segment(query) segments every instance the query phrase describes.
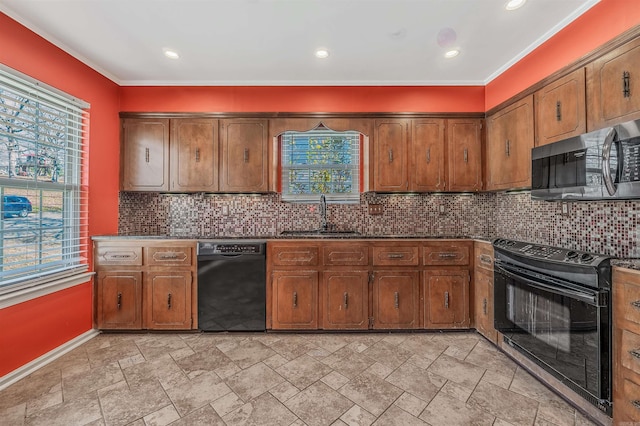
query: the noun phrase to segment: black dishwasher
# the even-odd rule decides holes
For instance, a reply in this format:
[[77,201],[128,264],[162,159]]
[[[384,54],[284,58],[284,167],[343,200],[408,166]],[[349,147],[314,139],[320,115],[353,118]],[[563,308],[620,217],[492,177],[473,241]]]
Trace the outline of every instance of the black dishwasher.
[[206,240],[198,242],[198,329],[205,331],[266,331],[266,242],[251,240],[231,241]]

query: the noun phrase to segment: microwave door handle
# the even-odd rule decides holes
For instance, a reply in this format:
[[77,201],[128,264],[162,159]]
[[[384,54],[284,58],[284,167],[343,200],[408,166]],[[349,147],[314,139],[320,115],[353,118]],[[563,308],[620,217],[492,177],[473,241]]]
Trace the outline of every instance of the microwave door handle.
[[[612,128],[607,135],[604,142],[602,152],[602,178],[608,193],[610,196],[614,196],[616,192],[616,187],[614,182],[611,176],[610,161],[611,153],[612,146],[616,138],[616,131]],[[618,166],[619,168],[619,161]]]
[[510,278],[517,280],[525,281],[530,286],[545,291],[585,302],[591,305],[597,305],[598,300],[597,295],[575,291],[569,289],[542,283],[523,276],[519,274],[515,274],[500,266],[496,266],[500,273]]

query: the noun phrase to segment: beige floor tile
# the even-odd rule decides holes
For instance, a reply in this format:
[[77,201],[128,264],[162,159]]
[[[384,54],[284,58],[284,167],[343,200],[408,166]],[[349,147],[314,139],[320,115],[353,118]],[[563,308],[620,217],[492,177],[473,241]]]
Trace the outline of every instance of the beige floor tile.
[[421,369],[412,364],[407,362],[398,368],[384,380],[428,403],[438,393],[447,380],[443,377]]
[[90,393],[116,383],[124,381],[124,376],[117,361],[94,368],[87,372],[64,378],[62,382],[62,388],[64,400],[67,401],[85,396]]
[[481,380],[482,382],[486,382],[501,387],[505,389],[509,389],[513,380],[515,374],[515,370],[507,370],[498,372],[494,370],[486,370]]
[[266,359],[262,362],[274,370],[290,361],[279,354],[276,354]]
[[393,369],[397,368],[411,357],[413,353],[407,350],[386,341],[382,340],[367,349],[362,353],[372,359]]
[[558,407],[557,404],[550,404],[546,402],[541,402],[538,409],[536,420],[541,419],[549,422],[558,426],[574,426],[575,422],[575,410],[567,404],[562,407]]
[[467,388],[457,383],[453,382],[449,380],[445,385],[441,388],[440,393],[444,393],[459,400],[459,401],[466,402],[472,393],[474,389],[472,388]]
[[322,362],[328,365],[336,371],[348,378],[352,378],[360,374],[376,362],[375,361],[363,353],[359,353],[346,346],[337,351],[333,354],[323,359]]
[[480,409],[474,408],[467,405],[458,399],[443,392],[441,392],[433,399],[419,417],[433,426],[468,425],[480,426],[482,425],[491,426],[495,419],[492,415]]
[[370,413],[358,405],[354,405],[346,412],[341,416],[340,420],[346,424],[350,426],[369,426],[376,420],[376,416]]
[[30,426],[56,426],[83,425],[87,423],[101,419],[102,415],[97,397],[84,397],[79,398],[53,406],[37,412],[34,416],[26,417],[24,424]]
[[424,370],[428,369],[428,368],[433,362],[436,358],[431,359],[423,356],[421,355],[415,354],[411,356],[407,362],[409,362],[419,367]]
[[224,351],[226,356],[242,369],[245,369],[259,362],[269,358],[276,354],[276,352],[259,341],[251,340],[245,340],[228,351]]
[[513,374],[517,368],[516,364],[503,353],[498,350],[487,342],[481,340],[472,350],[465,359],[465,361],[485,369],[503,373],[504,375]]
[[348,342],[343,335],[337,334],[305,334],[304,336],[309,342],[318,347],[325,350],[329,353],[332,353],[340,349],[348,344]]
[[337,420],[330,425],[332,426],[349,426],[349,425],[340,419]]
[[401,389],[382,379],[372,374],[364,373],[354,378],[348,383],[338,390],[343,395],[376,416],[380,416],[403,392]]
[[180,418],[180,416],[173,405],[169,405],[155,412],[145,416],[143,419],[146,426],[164,426],[168,425],[172,423]]
[[443,353],[439,358],[435,360],[427,370],[428,371],[469,388],[473,388],[480,380],[484,374],[485,370],[472,364],[459,360]]
[[214,410],[210,405],[206,405],[192,412],[186,416],[171,424],[171,426],[227,426],[222,419]]
[[0,392],[0,411],[17,405],[50,393],[59,389],[61,382],[61,374],[59,370],[53,370],[45,374],[35,375],[31,375],[11,385]]
[[231,392],[231,390],[214,372],[210,372],[201,375],[195,378],[190,381],[171,388],[166,391],[181,417],[205,405],[210,403]]
[[27,416],[31,416],[40,411],[49,407],[59,404],[63,403],[63,397],[62,388],[61,384],[56,387],[52,388],[49,392],[38,397],[34,399],[30,399],[27,403]]
[[332,388],[332,389],[337,390],[349,381],[349,379],[343,375],[335,371],[330,372],[320,380]]
[[413,416],[400,408],[394,405],[392,405],[389,409],[384,412],[373,424],[375,426],[423,426],[427,424],[418,418]]
[[304,389],[313,383],[319,380],[333,370],[330,367],[318,361],[307,355],[303,355],[276,369],[275,371],[296,387],[300,389]]
[[283,403],[299,393],[300,391],[298,388],[287,381],[285,381],[268,390],[274,396],[281,402]]
[[375,375],[383,379],[389,376],[394,370],[393,368],[389,367],[388,366],[378,362],[375,362],[374,364],[370,366],[367,370],[364,370],[367,372]]
[[570,406],[562,399],[522,368],[518,367],[515,373],[509,389],[510,390],[547,405],[551,405],[559,409],[569,409]]
[[8,425],[15,426],[21,426],[24,424],[26,412],[26,403],[19,403],[17,405],[0,410],[0,419]]
[[335,391],[322,382],[316,382],[283,404],[288,408],[309,426],[321,426],[331,424],[354,405],[352,401],[346,398]]
[[259,397],[245,404],[241,407],[228,414],[222,418],[227,426],[276,426],[289,425],[297,420],[296,416],[274,397],[268,393],[264,393]]
[[258,363],[245,370],[243,370],[228,378],[226,382],[231,388],[243,401],[247,402],[266,392],[284,381],[282,377],[263,363]]
[[196,352],[192,355],[176,360],[175,362],[185,373],[189,378],[193,378],[205,373],[214,371],[218,369],[234,364],[225,354],[216,348],[211,348],[203,351]]
[[422,412],[427,405],[427,402],[407,392],[405,392],[393,403],[413,416],[418,417]]
[[219,416],[223,416],[235,410],[245,404],[234,392],[230,392],[225,395],[217,399],[210,404]]
[[147,383],[137,388],[131,389],[124,384],[109,387],[99,390],[98,394],[105,422],[108,426],[117,425],[125,425],[135,420],[155,412],[172,403],[158,381]]
[[534,400],[526,397],[519,394],[485,382],[481,382],[477,386],[467,402],[468,405],[477,409],[485,411],[514,425],[530,425],[534,422],[536,415],[538,403]]
[[138,347],[133,340],[126,340],[116,344],[111,344],[106,347],[98,349],[94,351],[88,352],[88,358],[92,369],[119,361],[128,359],[137,355],[142,355]]
[[166,354],[185,348],[188,346],[183,339],[182,339],[177,335],[173,334],[169,335],[157,334],[150,334],[136,341],[136,344],[145,359],[150,360],[161,357]]
[[301,336],[289,335],[284,335],[281,339],[271,345],[269,347],[278,353],[288,360],[292,360],[304,354],[317,347]]
[[133,365],[124,369],[123,372],[129,387],[134,388],[141,386],[146,383],[152,382],[157,379],[165,390],[189,381],[186,375],[182,370],[175,362],[173,358],[167,354],[160,358]]

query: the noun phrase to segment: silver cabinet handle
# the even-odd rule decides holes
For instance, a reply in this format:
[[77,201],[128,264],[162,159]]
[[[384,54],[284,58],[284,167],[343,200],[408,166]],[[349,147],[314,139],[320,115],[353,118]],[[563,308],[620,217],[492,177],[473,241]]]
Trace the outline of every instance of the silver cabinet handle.
[[172,305],[172,294],[170,293],[168,293],[167,302],[167,308],[170,309],[171,309]]
[[430,163],[430,147],[427,148],[426,157],[426,162],[429,163]]
[[248,163],[249,161],[249,148],[245,148],[244,151],[243,158],[245,163]]
[[622,77],[623,85],[623,97],[628,98],[630,97],[630,73],[627,71],[623,71]]
[[343,296],[344,304],[344,308],[347,309],[348,307],[348,293],[346,292],[345,291]]
[[404,254],[400,253],[388,253],[387,257],[390,259],[400,259],[404,258]]
[[481,263],[488,264],[486,265],[490,265],[492,264],[492,260],[490,256],[483,254],[479,257]]
[[121,308],[122,294],[123,293],[119,292],[117,294],[117,310],[120,310]]
[[393,155],[393,149],[389,149],[388,153],[389,159],[389,163],[392,163],[394,158]]
[[150,162],[150,152],[149,148],[145,148],[145,162],[148,163]]
[[510,143],[509,139],[506,139],[505,144],[506,154],[508,158],[510,155]]
[[458,257],[458,255],[457,253],[445,252],[443,253],[439,253],[439,257],[442,258],[454,258]]
[[394,305],[395,309],[399,309],[399,294],[398,292],[394,292]]
[[629,354],[634,357],[638,359],[640,359],[640,350],[636,349],[633,349],[629,351]]
[[195,151],[195,160],[196,162],[200,162],[200,148],[196,148]]
[[294,291],[293,294],[293,307],[296,308],[297,308],[297,292]]
[[635,400],[631,401],[632,404],[635,408],[640,410],[640,400]]
[[610,163],[611,149],[615,139],[617,135],[615,129],[611,128],[605,139],[602,150],[602,177],[606,188],[609,195],[613,196],[616,191],[616,187],[611,176]]
[[449,293],[447,290],[444,294],[444,307],[448,309],[449,307]]
[[467,163],[468,163],[468,150],[466,147],[464,150],[464,162]]
[[557,121],[561,121],[562,120],[561,107],[561,103],[562,102],[558,101],[556,103],[556,119]]
[[162,254],[158,257],[162,260],[169,259],[177,259],[178,257],[179,256],[175,253],[163,253],[165,254]]
[[485,297],[483,300],[483,314],[486,315],[487,315],[487,300]]
[[631,304],[634,308],[639,309],[640,309],[640,300],[636,300],[636,301],[631,302]]

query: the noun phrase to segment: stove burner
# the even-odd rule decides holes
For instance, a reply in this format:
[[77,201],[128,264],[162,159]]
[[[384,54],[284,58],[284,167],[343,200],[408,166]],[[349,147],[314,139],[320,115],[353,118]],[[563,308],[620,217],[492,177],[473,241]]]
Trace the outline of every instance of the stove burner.
[[609,258],[605,256],[548,246],[534,244],[512,240],[499,238],[494,241],[494,246],[506,250],[520,254],[534,259],[547,260],[564,263],[583,265],[589,265],[596,266],[600,261]]

